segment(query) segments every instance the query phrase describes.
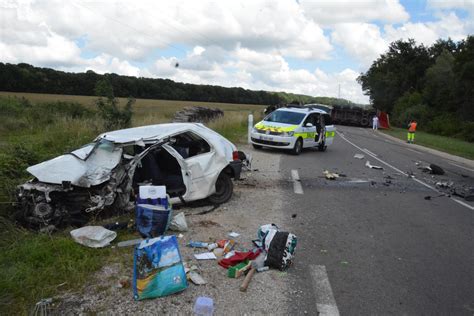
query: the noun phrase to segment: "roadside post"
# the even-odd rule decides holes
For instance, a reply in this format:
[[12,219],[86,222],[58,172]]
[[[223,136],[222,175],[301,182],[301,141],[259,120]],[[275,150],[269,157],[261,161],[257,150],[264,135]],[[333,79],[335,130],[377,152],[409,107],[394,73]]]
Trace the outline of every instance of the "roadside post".
[[251,141],[251,133],[253,126],[253,114],[249,114],[248,119],[248,142],[250,145]]

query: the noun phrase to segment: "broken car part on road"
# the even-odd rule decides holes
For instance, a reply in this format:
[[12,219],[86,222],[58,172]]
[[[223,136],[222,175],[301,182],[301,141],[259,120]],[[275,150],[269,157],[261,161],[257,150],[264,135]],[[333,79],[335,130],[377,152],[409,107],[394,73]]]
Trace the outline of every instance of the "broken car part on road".
[[231,198],[233,190],[232,178],[239,179],[242,166],[243,153],[237,151],[236,146],[219,134],[199,123],[173,123],[138,127],[104,133],[96,138],[94,142],[72,152],[27,168],[35,178],[19,186],[17,196],[17,219],[31,227],[43,227],[49,225],[71,224],[81,226],[85,224],[90,216],[105,210],[116,214],[134,209],[132,201],[140,184],[165,185],[172,203],[191,201],[207,198],[214,204],[224,203]]

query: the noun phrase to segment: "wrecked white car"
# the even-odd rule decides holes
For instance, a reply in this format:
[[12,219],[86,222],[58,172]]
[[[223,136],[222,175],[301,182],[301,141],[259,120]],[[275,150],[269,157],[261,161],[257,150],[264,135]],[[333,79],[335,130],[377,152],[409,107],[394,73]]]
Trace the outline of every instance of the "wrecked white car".
[[26,170],[36,178],[18,186],[18,218],[30,226],[37,227],[62,224],[83,225],[88,219],[90,214],[109,211],[115,214],[132,209],[138,186],[144,184],[165,185],[172,203],[192,201],[207,198],[214,204],[224,203],[231,198],[233,190],[232,178],[239,179],[245,154],[238,152],[234,145],[219,134],[199,123],[173,123],[139,127],[109,132],[99,135],[92,143],[72,152],[30,167]]

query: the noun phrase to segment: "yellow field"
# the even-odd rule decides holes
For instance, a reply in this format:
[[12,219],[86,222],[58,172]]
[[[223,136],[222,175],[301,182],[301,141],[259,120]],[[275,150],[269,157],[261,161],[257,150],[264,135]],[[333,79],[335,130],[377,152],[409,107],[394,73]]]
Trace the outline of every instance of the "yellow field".
[[[134,106],[134,116],[133,125],[144,125],[169,122],[174,115],[175,112],[187,106],[201,106],[205,107],[218,108],[224,111],[224,118],[228,113],[237,112],[240,114],[253,114],[259,116],[265,107],[264,105],[233,104],[227,103],[215,103],[205,102],[183,101],[165,100],[143,99],[136,99]],[[94,96],[58,95],[52,94],[24,93],[8,92],[0,92],[0,96],[8,97],[9,96],[24,97],[33,102],[53,102],[57,101],[76,102],[88,107],[94,107],[94,101],[98,98]],[[119,98],[120,104],[124,105],[127,98]]]

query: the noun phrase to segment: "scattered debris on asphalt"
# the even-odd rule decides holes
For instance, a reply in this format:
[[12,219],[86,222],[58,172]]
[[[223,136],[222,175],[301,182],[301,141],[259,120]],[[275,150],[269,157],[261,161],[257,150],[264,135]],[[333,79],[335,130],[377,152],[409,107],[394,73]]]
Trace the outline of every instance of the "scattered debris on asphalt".
[[442,168],[437,165],[433,164],[430,164],[431,173],[437,175],[444,175],[445,173],[445,172]]
[[326,179],[333,180],[337,179],[339,176],[339,174],[331,172],[330,172],[327,170],[326,169],[323,173],[323,175],[324,175]]
[[354,158],[359,159],[364,159],[365,157],[365,155],[361,154],[356,154],[355,153]]
[[442,188],[451,188],[454,184],[453,182],[445,181],[440,181],[435,183],[436,186]]
[[462,188],[455,188],[453,191],[453,195],[455,195],[463,198],[467,201],[471,202],[474,201],[474,187],[467,187],[469,188],[464,187]]
[[371,164],[367,159],[365,166],[369,168],[374,169],[383,170],[383,167],[375,165],[371,165]]
[[117,234],[116,232],[108,230],[101,226],[86,226],[73,230],[70,233],[71,237],[78,243],[85,246],[93,248],[101,248],[109,245],[111,241],[112,241],[116,238]]

